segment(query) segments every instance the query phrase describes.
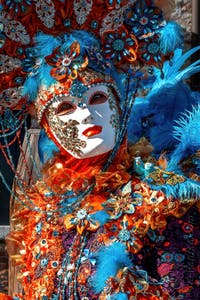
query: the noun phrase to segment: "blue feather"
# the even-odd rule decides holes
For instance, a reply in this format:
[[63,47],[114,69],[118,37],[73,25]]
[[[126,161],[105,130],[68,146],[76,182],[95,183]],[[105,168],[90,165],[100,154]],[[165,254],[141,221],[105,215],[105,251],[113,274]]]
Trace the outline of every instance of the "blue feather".
[[60,42],[60,38],[57,38],[53,36],[45,34],[41,32],[40,32],[35,36],[34,40],[35,44],[36,44],[35,49],[38,57],[44,57],[51,54],[53,50],[53,49],[60,45],[61,41]]
[[39,157],[42,163],[44,163],[48,160],[53,157],[54,153],[59,151],[59,150],[55,144],[54,145],[53,141],[48,138],[44,130],[41,130],[38,142],[38,149]]
[[174,170],[178,167],[177,166],[181,160],[189,155],[193,154],[198,150],[200,149],[200,128],[199,124],[200,116],[200,104],[195,107],[193,107],[193,110],[189,112],[189,111],[183,114],[181,118],[176,121],[177,125],[175,126],[174,127],[174,136],[177,140],[179,143],[175,150],[174,151],[171,156],[171,160],[169,161],[168,168],[170,170]]
[[131,113],[128,128],[128,139],[133,142],[135,142],[143,136],[149,138],[154,148],[155,153],[159,152],[163,149],[173,150],[175,146],[179,143],[173,134],[173,126],[175,126],[175,121],[179,119],[182,113],[186,111],[191,111],[193,106],[199,103],[199,97],[190,90],[189,86],[181,80],[186,79],[193,74],[200,71],[200,60],[198,60],[184,69],[180,71],[180,69],[189,57],[196,52],[200,50],[200,45],[183,54],[181,49],[175,50],[173,60],[165,62],[162,71],[155,68],[154,71],[156,79],[152,86],[152,88],[148,95],[143,99],[136,100]]
[[122,244],[118,242],[114,242],[114,243],[107,247],[105,247],[98,252],[95,258],[97,259],[97,269],[95,274],[92,279],[93,279],[93,284],[95,292],[97,293],[101,292],[104,288],[106,284],[106,280],[110,277],[114,277],[117,273],[119,269],[126,267],[131,267],[132,264],[127,252],[126,249],[125,245]]
[[188,201],[188,199],[194,198],[199,199],[200,195],[200,183],[197,182],[190,179],[187,179],[185,176],[185,181],[183,182],[172,185],[168,184],[160,185],[155,185],[151,184],[150,180],[146,179],[145,181],[148,182],[148,183],[153,190],[160,190],[164,192],[167,197],[173,197],[177,199],[180,199]]
[[110,218],[108,214],[103,210],[99,211],[93,214],[91,214],[91,219],[99,222],[101,226],[105,224],[109,219]]
[[28,96],[29,100],[32,101],[36,99],[38,91],[39,91],[40,83],[40,81],[39,81],[37,76],[29,76],[26,80],[23,87],[22,92],[22,96]]
[[160,47],[163,54],[169,53],[174,51],[177,48],[182,48],[183,46],[183,30],[180,25],[172,21],[170,21],[164,26],[162,28],[159,32],[160,34]]
[[127,294],[121,292],[110,296],[110,300],[128,300],[128,298]]

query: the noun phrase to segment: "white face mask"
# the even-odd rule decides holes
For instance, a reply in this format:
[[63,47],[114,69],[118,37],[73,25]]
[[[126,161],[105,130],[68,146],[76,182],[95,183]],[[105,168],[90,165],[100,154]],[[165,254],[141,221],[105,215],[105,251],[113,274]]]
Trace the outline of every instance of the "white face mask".
[[110,87],[102,83],[103,84],[95,84],[89,88],[83,93],[81,98],[68,95],[57,96],[48,107],[45,113],[49,128],[57,145],[61,148],[65,150],[74,157],[79,159],[91,157],[105,153],[113,149],[116,140],[116,136],[119,124],[119,112],[117,106],[115,97]]

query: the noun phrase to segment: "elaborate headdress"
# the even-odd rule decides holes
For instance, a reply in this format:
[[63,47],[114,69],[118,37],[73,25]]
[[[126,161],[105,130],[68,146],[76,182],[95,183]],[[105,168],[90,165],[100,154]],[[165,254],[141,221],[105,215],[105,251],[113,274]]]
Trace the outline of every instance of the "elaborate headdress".
[[[115,69],[126,72],[132,70],[132,74],[143,65],[154,65],[161,66],[163,61],[181,42],[179,27],[173,23],[168,24],[164,21],[162,12],[158,7],[154,6],[153,1],[94,1],[90,0],[78,1],[48,1],[44,0],[36,1],[24,1],[19,5],[18,1],[12,1],[2,0],[0,17],[1,23],[1,62],[0,70],[2,75],[1,86],[1,112],[9,107],[15,109],[27,102],[21,95],[26,94],[29,98],[28,102],[36,98],[39,90],[44,87],[49,88],[52,84],[76,79],[80,71],[86,68],[90,68],[108,75],[117,73]],[[166,35],[164,31],[168,27],[170,34],[170,42],[166,42]],[[25,80],[25,93],[20,92]],[[36,42],[37,46],[32,47]]]
[[[0,89],[0,110],[3,115],[0,120],[3,135],[14,133],[21,123],[25,120],[24,116],[29,112],[32,103],[36,103],[36,110],[39,122],[41,122],[43,113],[53,98],[67,93],[76,94],[81,94],[85,88],[84,81],[88,84],[96,84],[104,82],[115,87],[116,92],[120,98],[120,103],[123,113],[121,117],[125,127],[135,93],[140,87],[144,88],[140,70],[145,66],[153,66],[162,67],[163,61],[172,54],[173,50],[182,43],[181,31],[178,25],[172,22],[168,23],[164,20],[163,13],[160,8],[156,7],[153,2],[148,0],[134,1],[100,1],[85,0],[63,1],[44,0],[36,1],[24,1],[19,5],[18,1],[12,1],[2,0],[0,17],[1,23],[1,62],[0,70],[2,78]],[[126,82],[129,77],[129,84]],[[123,137],[121,133],[120,141]]]

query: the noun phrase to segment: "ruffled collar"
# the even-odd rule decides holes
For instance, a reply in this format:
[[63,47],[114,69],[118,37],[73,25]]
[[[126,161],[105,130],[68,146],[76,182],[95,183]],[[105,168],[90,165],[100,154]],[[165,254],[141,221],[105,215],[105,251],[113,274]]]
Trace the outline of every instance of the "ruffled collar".
[[101,171],[103,167],[107,161],[110,153],[108,153],[90,158],[84,159],[76,159],[69,155],[69,157],[65,156],[61,154],[56,154],[54,158],[44,166],[43,171],[43,179],[46,185],[49,186],[52,191],[58,194],[64,194],[68,191],[77,194],[77,195],[82,192],[92,184],[95,183],[94,188],[92,193],[96,194],[101,192],[106,193],[109,191],[112,191],[127,183],[130,178],[130,175],[127,170],[131,165],[130,157],[127,152],[126,141],[124,141],[120,147],[111,165],[105,173]]

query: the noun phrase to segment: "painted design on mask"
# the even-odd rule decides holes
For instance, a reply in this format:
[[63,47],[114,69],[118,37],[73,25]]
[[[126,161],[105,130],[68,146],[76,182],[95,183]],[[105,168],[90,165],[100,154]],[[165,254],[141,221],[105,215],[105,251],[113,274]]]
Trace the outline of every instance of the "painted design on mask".
[[73,154],[77,156],[81,156],[81,149],[85,148],[86,146],[86,142],[78,138],[78,130],[77,125],[80,123],[75,120],[71,120],[71,119],[67,122],[66,123],[61,120],[54,115],[55,111],[54,107],[52,106],[51,106],[48,113],[49,117],[49,121],[50,123],[51,129],[57,137],[57,139],[63,144],[61,145],[66,145],[66,149]]
[[80,95],[81,97],[74,96],[74,93],[70,89],[68,94],[65,94],[54,97],[53,101],[51,101],[45,113],[48,129],[48,131],[56,144],[60,149],[66,151],[76,158],[86,158],[105,153],[113,149],[116,141],[117,132],[119,127],[119,113],[115,97],[110,87],[105,83],[99,83],[86,87]]

